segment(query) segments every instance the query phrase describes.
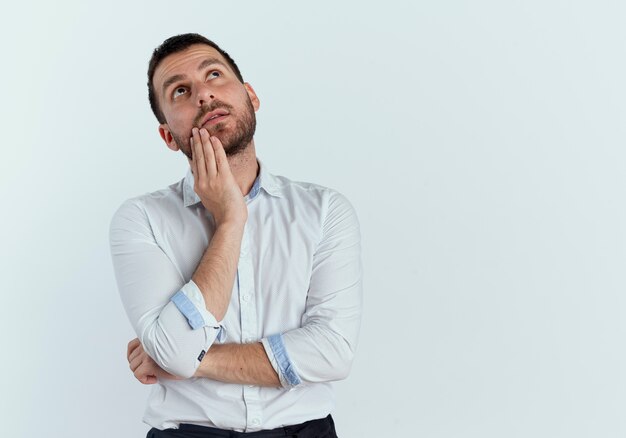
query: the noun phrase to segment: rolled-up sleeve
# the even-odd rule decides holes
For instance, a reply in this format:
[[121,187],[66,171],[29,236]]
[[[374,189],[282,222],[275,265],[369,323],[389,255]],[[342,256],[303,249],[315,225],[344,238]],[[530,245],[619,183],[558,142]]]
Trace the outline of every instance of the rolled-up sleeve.
[[122,303],[132,326],[147,353],[165,370],[175,375],[187,378],[193,376],[205,353],[215,340],[224,333],[218,321],[206,308],[202,294],[193,280],[185,281],[180,271],[156,242],[147,214],[138,200],[128,200],[116,211],[111,221],[109,233],[112,262]]
[[301,327],[264,338],[262,343],[268,356],[284,387],[293,387],[303,383],[327,382],[346,378],[350,371],[358,339],[362,309],[362,270],[360,228],[357,216],[350,202],[341,194],[333,191],[327,201],[322,231],[322,237],[314,254],[306,307]]

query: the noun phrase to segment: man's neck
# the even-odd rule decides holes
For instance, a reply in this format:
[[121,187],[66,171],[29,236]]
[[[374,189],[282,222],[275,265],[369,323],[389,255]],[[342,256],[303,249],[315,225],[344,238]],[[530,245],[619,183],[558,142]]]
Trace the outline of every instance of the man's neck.
[[250,191],[257,177],[260,170],[258,164],[255,150],[254,141],[252,141],[246,149],[237,155],[227,157],[231,171],[243,195],[247,195]]

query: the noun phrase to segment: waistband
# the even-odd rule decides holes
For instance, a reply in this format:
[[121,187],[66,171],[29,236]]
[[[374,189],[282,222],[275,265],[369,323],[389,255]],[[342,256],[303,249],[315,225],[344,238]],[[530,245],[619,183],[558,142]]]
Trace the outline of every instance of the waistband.
[[254,432],[238,432],[191,424],[183,423],[179,424],[179,430],[197,434],[197,438],[237,438],[241,437],[252,438],[275,438],[296,436],[300,438],[304,438],[317,436],[321,432],[329,432],[334,429],[334,423],[330,413],[326,418],[311,420],[300,424],[281,427],[269,430],[262,430]]

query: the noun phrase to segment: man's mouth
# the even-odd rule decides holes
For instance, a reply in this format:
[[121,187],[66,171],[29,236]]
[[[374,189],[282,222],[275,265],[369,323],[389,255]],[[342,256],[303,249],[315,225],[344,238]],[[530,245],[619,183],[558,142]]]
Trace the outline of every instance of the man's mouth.
[[229,114],[227,110],[221,109],[217,109],[206,114],[202,121],[201,126],[210,125],[216,124],[225,119]]

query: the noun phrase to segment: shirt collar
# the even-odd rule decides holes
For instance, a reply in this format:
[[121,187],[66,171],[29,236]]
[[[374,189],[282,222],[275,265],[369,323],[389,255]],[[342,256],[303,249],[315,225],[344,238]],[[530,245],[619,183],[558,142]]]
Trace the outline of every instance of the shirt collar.
[[[257,162],[260,168],[259,173],[248,195],[246,195],[246,200],[254,199],[258,194],[261,188],[263,189],[272,196],[279,197],[283,197],[282,185],[277,177],[269,172],[267,168],[258,157]],[[194,190],[194,177],[190,167],[183,181],[183,196],[184,206],[187,207],[201,202],[200,198]]]

